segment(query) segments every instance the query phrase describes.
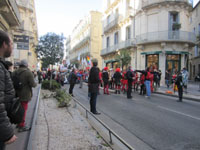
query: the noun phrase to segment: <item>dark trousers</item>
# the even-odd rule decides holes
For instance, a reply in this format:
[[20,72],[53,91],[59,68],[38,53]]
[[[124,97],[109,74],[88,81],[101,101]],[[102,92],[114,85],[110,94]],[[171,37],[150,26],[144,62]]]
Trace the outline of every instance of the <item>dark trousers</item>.
[[178,90],[179,100],[182,101],[183,93],[183,87],[182,86],[178,86]]
[[129,82],[128,80],[128,87],[127,94],[127,98],[130,98],[131,97],[132,87],[132,82]]
[[70,94],[74,95],[73,94],[73,89],[75,85],[76,84],[70,84],[69,93]]
[[4,142],[0,141],[0,150],[5,150],[5,146]]
[[146,94],[145,87],[145,85],[143,84],[141,84],[140,91],[140,95],[142,95]]
[[96,112],[96,106],[97,94],[99,93],[91,93],[90,100],[90,111],[94,113]]

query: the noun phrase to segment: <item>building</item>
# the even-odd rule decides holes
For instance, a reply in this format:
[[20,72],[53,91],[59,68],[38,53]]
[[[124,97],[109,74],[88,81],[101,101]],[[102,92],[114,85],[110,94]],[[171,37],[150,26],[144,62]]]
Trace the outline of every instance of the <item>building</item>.
[[[19,10],[17,4],[15,0],[1,0],[0,3],[0,30],[4,31],[8,33],[13,40],[14,37],[14,30],[20,26],[21,20]],[[13,61],[13,56],[12,56],[8,59],[11,61]]]
[[66,57],[65,58],[67,63],[71,62],[70,61],[70,57],[69,52],[71,49],[71,44],[70,46],[71,42],[71,37],[69,35],[66,40]]
[[14,31],[14,61],[15,63],[18,62],[23,59],[27,59],[29,66],[30,69],[33,70],[39,69],[37,67],[37,57],[35,51],[35,46],[37,45],[38,41],[37,22],[36,17],[36,13],[34,4],[34,0],[16,0],[19,11],[19,12],[21,19],[21,26]]
[[[129,8],[131,9],[130,14],[131,41],[129,46],[130,48],[132,60],[131,61],[131,65],[134,69],[138,69],[143,70],[147,67],[150,67],[154,69],[158,69],[162,71],[162,83],[164,83],[165,75],[166,70],[170,70],[171,73],[179,71],[184,67],[189,69],[189,61],[191,57],[192,50],[195,44],[196,40],[194,33],[190,31],[190,25],[189,21],[192,9],[192,3],[188,0],[181,0],[177,1],[171,0],[136,0],[132,1],[130,0],[126,0],[126,4],[121,0],[112,0],[114,1],[107,0],[107,8],[104,14],[104,24],[113,13],[117,12],[117,9],[125,8],[121,13],[120,10],[118,15],[124,17]],[[120,44],[116,44],[111,41],[115,41],[115,32],[120,29],[121,33],[121,38],[126,38],[127,36],[126,32],[122,29],[124,21],[120,21],[117,23],[114,19],[113,24],[117,24],[117,27],[114,32],[109,32],[113,35],[109,36],[104,31],[103,48],[101,55],[104,59],[104,65],[107,65],[106,61],[106,57],[110,52],[115,53],[122,48]],[[104,26],[104,30],[107,28]]]
[[87,64],[83,63],[83,60],[86,60],[86,57],[90,58],[90,60],[94,59],[94,58],[98,60],[99,67],[101,68],[102,60],[100,54],[100,52],[102,48],[102,36],[101,38],[102,32],[102,25],[101,21],[102,19],[102,15],[100,12],[94,11],[90,11],[89,15],[80,21],[77,26],[73,29],[71,36],[71,48],[69,52],[70,59],[70,63],[72,64],[76,64],[76,65],[80,64],[80,65],[76,67],[83,68],[87,67]]
[[192,32],[194,32],[197,38],[197,41],[192,54],[192,58],[190,64],[190,68],[192,68],[190,72],[190,78],[193,79],[194,79],[194,77],[198,74],[200,74],[200,0],[194,8],[193,7],[192,15],[190,19],[191,29]]

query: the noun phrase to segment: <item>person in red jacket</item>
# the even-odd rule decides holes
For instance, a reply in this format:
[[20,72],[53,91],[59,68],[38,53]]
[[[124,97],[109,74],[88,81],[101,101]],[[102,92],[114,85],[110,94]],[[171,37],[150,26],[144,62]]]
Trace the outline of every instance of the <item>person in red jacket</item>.
[[122,85],[122,89],[123,93],[127,92],[128,88],[128,81],[126,77],[126,71],[124,71],[122,75],[122,82],[121,80]]
[[104,85],[104,94],[105,94],[109,95],[108,84],[109,79],[109,75],[107,69],[108,71],[108,67],[104,67],[102,75],[102,77]]
[[145,76],[146,75],[142,74],[140,76],[140,95],[145,95],[146,94],[145,83],[144,85],[145,80]]

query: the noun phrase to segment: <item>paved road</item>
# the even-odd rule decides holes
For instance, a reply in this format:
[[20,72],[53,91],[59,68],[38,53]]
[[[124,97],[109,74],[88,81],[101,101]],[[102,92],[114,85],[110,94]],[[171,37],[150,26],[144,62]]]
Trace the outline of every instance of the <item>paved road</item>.
[[[103,121],[118,134],[137,150],[200,150],[200,103],[186,100],[182,103],[176,102],[177,98],[169,97],[161,95],[152,95],[151,99],[147,99],[141,96],[134,92],[132,100],[127,100],[124,94],[118,95],[104,95],[102,94],[98,96],[97,108],[102,114],[98,117]],[[81,90],[78,85],[76,85],[74,91],[75,98],[89,108],[89,101],[87,95],[87,86],[84,86]]]

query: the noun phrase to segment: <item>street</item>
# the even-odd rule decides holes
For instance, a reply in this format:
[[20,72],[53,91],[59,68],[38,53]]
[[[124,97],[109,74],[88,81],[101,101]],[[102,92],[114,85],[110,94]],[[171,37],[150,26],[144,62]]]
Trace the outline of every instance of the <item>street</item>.
[[[170,97],[156,94],[152,94],[151,99],[147,99],[143,96],[138,95],[138,93],[132,93],[133,98],[131,100],[126,98],[126,95],[122,94],[118,95],[111,93],[111,95],[102,95],[103,91],[101,89],[100,94],[97,99],[97,110],[102,113],[98,117],[112,129],[121,137],[132,146],[137,150],[153,150],[151,149],[160,150],[199,150],[200,148],[200,109],[200,103],[191,101],[183,100],[183,103],[176,102],[177,98]],[[78,85],[76,85],[74,89],[74,94],[76,99],[78,100],[88,108],[89,108],[88,89],[85,84],[81,90]]]

